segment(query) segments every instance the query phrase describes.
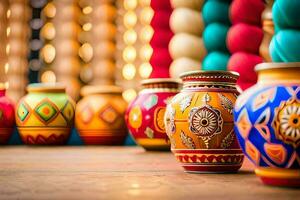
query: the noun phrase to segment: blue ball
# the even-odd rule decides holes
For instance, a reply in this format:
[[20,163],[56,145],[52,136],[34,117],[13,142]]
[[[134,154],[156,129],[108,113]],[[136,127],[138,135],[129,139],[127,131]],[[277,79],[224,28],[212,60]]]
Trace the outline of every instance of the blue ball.
[[299,43],[300,39],[300,31],[296,30],[288,29],[284,30],[282,30],[277,33],[273,38],[270,45],[269,51],[273,61],[276,62],[299,62],[300,60],[300,47]]
[[218,22],[226,24],[230,24],[229,13],[229,9],[230,3],[225,1],[223,1],[209,0],[208,2],[207,0],[203,7],[202,12],[203,19],[206,25],[210,24],[211,23]]
[[204,71],[211,70],[227,70],[227,64],[230,57],[231,56],[227,53],[215,51],[208,54],[203,61],[202,66],[202,70],[206,70]]
[[299,15],[300,9],[300,1],[298,0],[276,0],[274,4],[272,9],[273,19],[276,27],[280,29],[289,28],[300,28],[300,19]]
[[228,51],[226,44],[227,33],[229,29],[229,26],[221,24],[222,23],[212,23],[206,27],[203,33],[203,39],[205,47],[208,52],[217,51]]

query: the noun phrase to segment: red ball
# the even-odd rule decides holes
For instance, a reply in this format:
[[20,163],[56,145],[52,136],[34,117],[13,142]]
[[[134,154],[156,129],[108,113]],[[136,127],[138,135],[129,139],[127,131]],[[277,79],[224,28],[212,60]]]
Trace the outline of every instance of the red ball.
[[259,48],[263,38],[263,30],[260,28],[256,26],[250,25],[243,23],[238,23],[230,28],[227,35],[227,46],[230,52],[233,53],[241,51],[257,54],[259,53]]
[[166,29],[170,30],[169,22],[170,16],[172,12],[173,11],[155,11],[152,19],[150,23],[150,24],[154,30],[161,29]]
[[235,0],[231,3],[230,10],[230,17],[232,24],[240,23],[242,22],[251,24],[256,25],[260,25],[261,23],[261,15],[265,7],[265,6],[262,0]]
[[150,75],[149,78],[168,78],[170,77],[169,72],[169,67],[165,66],[155,69],[154,68]]
[[231,56],[227,65],[228,70],[235,71],[239,73],[240,75],[239,81],[237,82],[256,82],[257,80],[257,75],[255,71],[254,70],[255,66],[260,63],[264,61],[263,60],[260,56],[253,54],[243,52],[240,52],[236,53]]
[[153,53],[150,59],[150,63],[153,69],[152,71],[151,78],[158,77],[169,77],[169,67],[172,61],[172,59],[169,53],[168,48],[153,48]]
[[150,7],[151,5],[151,7],[154,11],[161,10],[172,10],[172,6],[171,5],[170,0],[151,0]]
[[151,41],[150,39],[150,43],[151,47],[160,47],[165,48],[163,47],[168,47],[169,43],[169,42],[171,39],[173,35],[173,32],[169,30],[156,30],[153,35]]

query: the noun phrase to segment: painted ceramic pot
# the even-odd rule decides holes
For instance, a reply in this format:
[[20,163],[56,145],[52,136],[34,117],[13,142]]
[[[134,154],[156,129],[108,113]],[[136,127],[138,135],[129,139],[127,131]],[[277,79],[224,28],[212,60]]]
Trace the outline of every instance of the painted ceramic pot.
[[241,166],[244,158],[242,150],[240,148],[234,132],[233,115],[233,108],[236,98],[239,93],[236,88],[236,82],[238,78],[238,74],[234,72],[220,71],[192,71],[181,75],[183,82],[183,90],[171,100],[167,107],[165,119],[166,132],[170,139],[172,151],[185,170],[186,172],[197,173],[213,173],[236,172]]
[[84,98],[78,102],[76,110],[75,119],[75,124],[80,136],[85,144],[92,145],[119,145],[123,144],[127,135],[127,131],[124,116],[127,104],[122,97],[122,88],[115,86],[86,86],[81,89],[81,93]]
[[74,119],[75,109],[75,104],[71,97],[65,94],[65,86],[58,84],[45,84],[40,83],[36,84],[30,84],[27,88],[28,94],[19,101],[16,108],[16,122],[19,133],[22,139],[25,144],[50,145],[58,145],[65,144],[68,140]]
[[176,79],[160,78],[155,79],[149,79],[142,81],[143,88],[137,97],[129,106],[126,113],[125,119],[129,130],[136,142],[138,144],[147,150],[170,150],[170,144],[168,138],[166,134],[163,120],[165,112],[167,102],[171,100],[173,96],[179,92],[180,83]]
[[14,125],[15,123],[14,110],[14,106],[12,102],[5,94],[6,89],[5,89],[4,85],[0,84],[0,144],[7,144],[9,139],[12,134]]
[[289,186],[300,186],[300,79],[300,63],[263,63],[256,66],[258,73],[258,83],[254,86],[244,92],[237,100],[234,111],[235,129],[241,146],[244,152],[247,156],[256,166],[255,172],[262,180],[265,184]]

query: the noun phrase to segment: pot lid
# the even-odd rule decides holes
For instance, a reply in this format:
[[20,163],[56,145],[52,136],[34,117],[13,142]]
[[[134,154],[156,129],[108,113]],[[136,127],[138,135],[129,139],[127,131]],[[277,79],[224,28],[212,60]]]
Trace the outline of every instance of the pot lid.
[[93,94],[107,94],[112,93],[117,94],[115,93],[119,94],[123,92],[122,88],[118,86],[114,85],[86,85],[88,86],[84,86],[81,90],[81,95],[84,96],[90,95]]
[[271,69],[278,69],[282,68],[280,69],[296,68],[300,68],[300,62],[291,62],[287,63],[279,62],[278,63],[270,62],[266,63],[268,62],[264,63],[261,63],[256,65],[255,70],[255,71],[259,71]]
[[65,88],[66,88],[64,84],[60,83],[32,83],[34,84],[29,84],[27,87],[27,91],[30,92],[49,92],[58,93],[65,92]]

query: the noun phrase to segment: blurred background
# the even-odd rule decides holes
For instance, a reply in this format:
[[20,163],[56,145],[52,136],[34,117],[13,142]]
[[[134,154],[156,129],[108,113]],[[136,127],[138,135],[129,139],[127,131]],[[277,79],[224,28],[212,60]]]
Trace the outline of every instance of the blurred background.
[[137,95],[138,81],[143,78],[148,78],[151,74],[152,68],[149,62],[152,53],[152,49],[149,43],[153,33],[150,23],[153,15],[153,11],[150,6],[150,0],[32,0],[0,0],[0,82],[5,83],[8,89],[6,94],[16,102],[25,94],[25,89],[28,83],[43,82],[64,82],[67,86],[67,93],[78,101],[80,89],[85,84],[105,84],[122,86],[124,90],[123,95],[124,99],[129,102]]

